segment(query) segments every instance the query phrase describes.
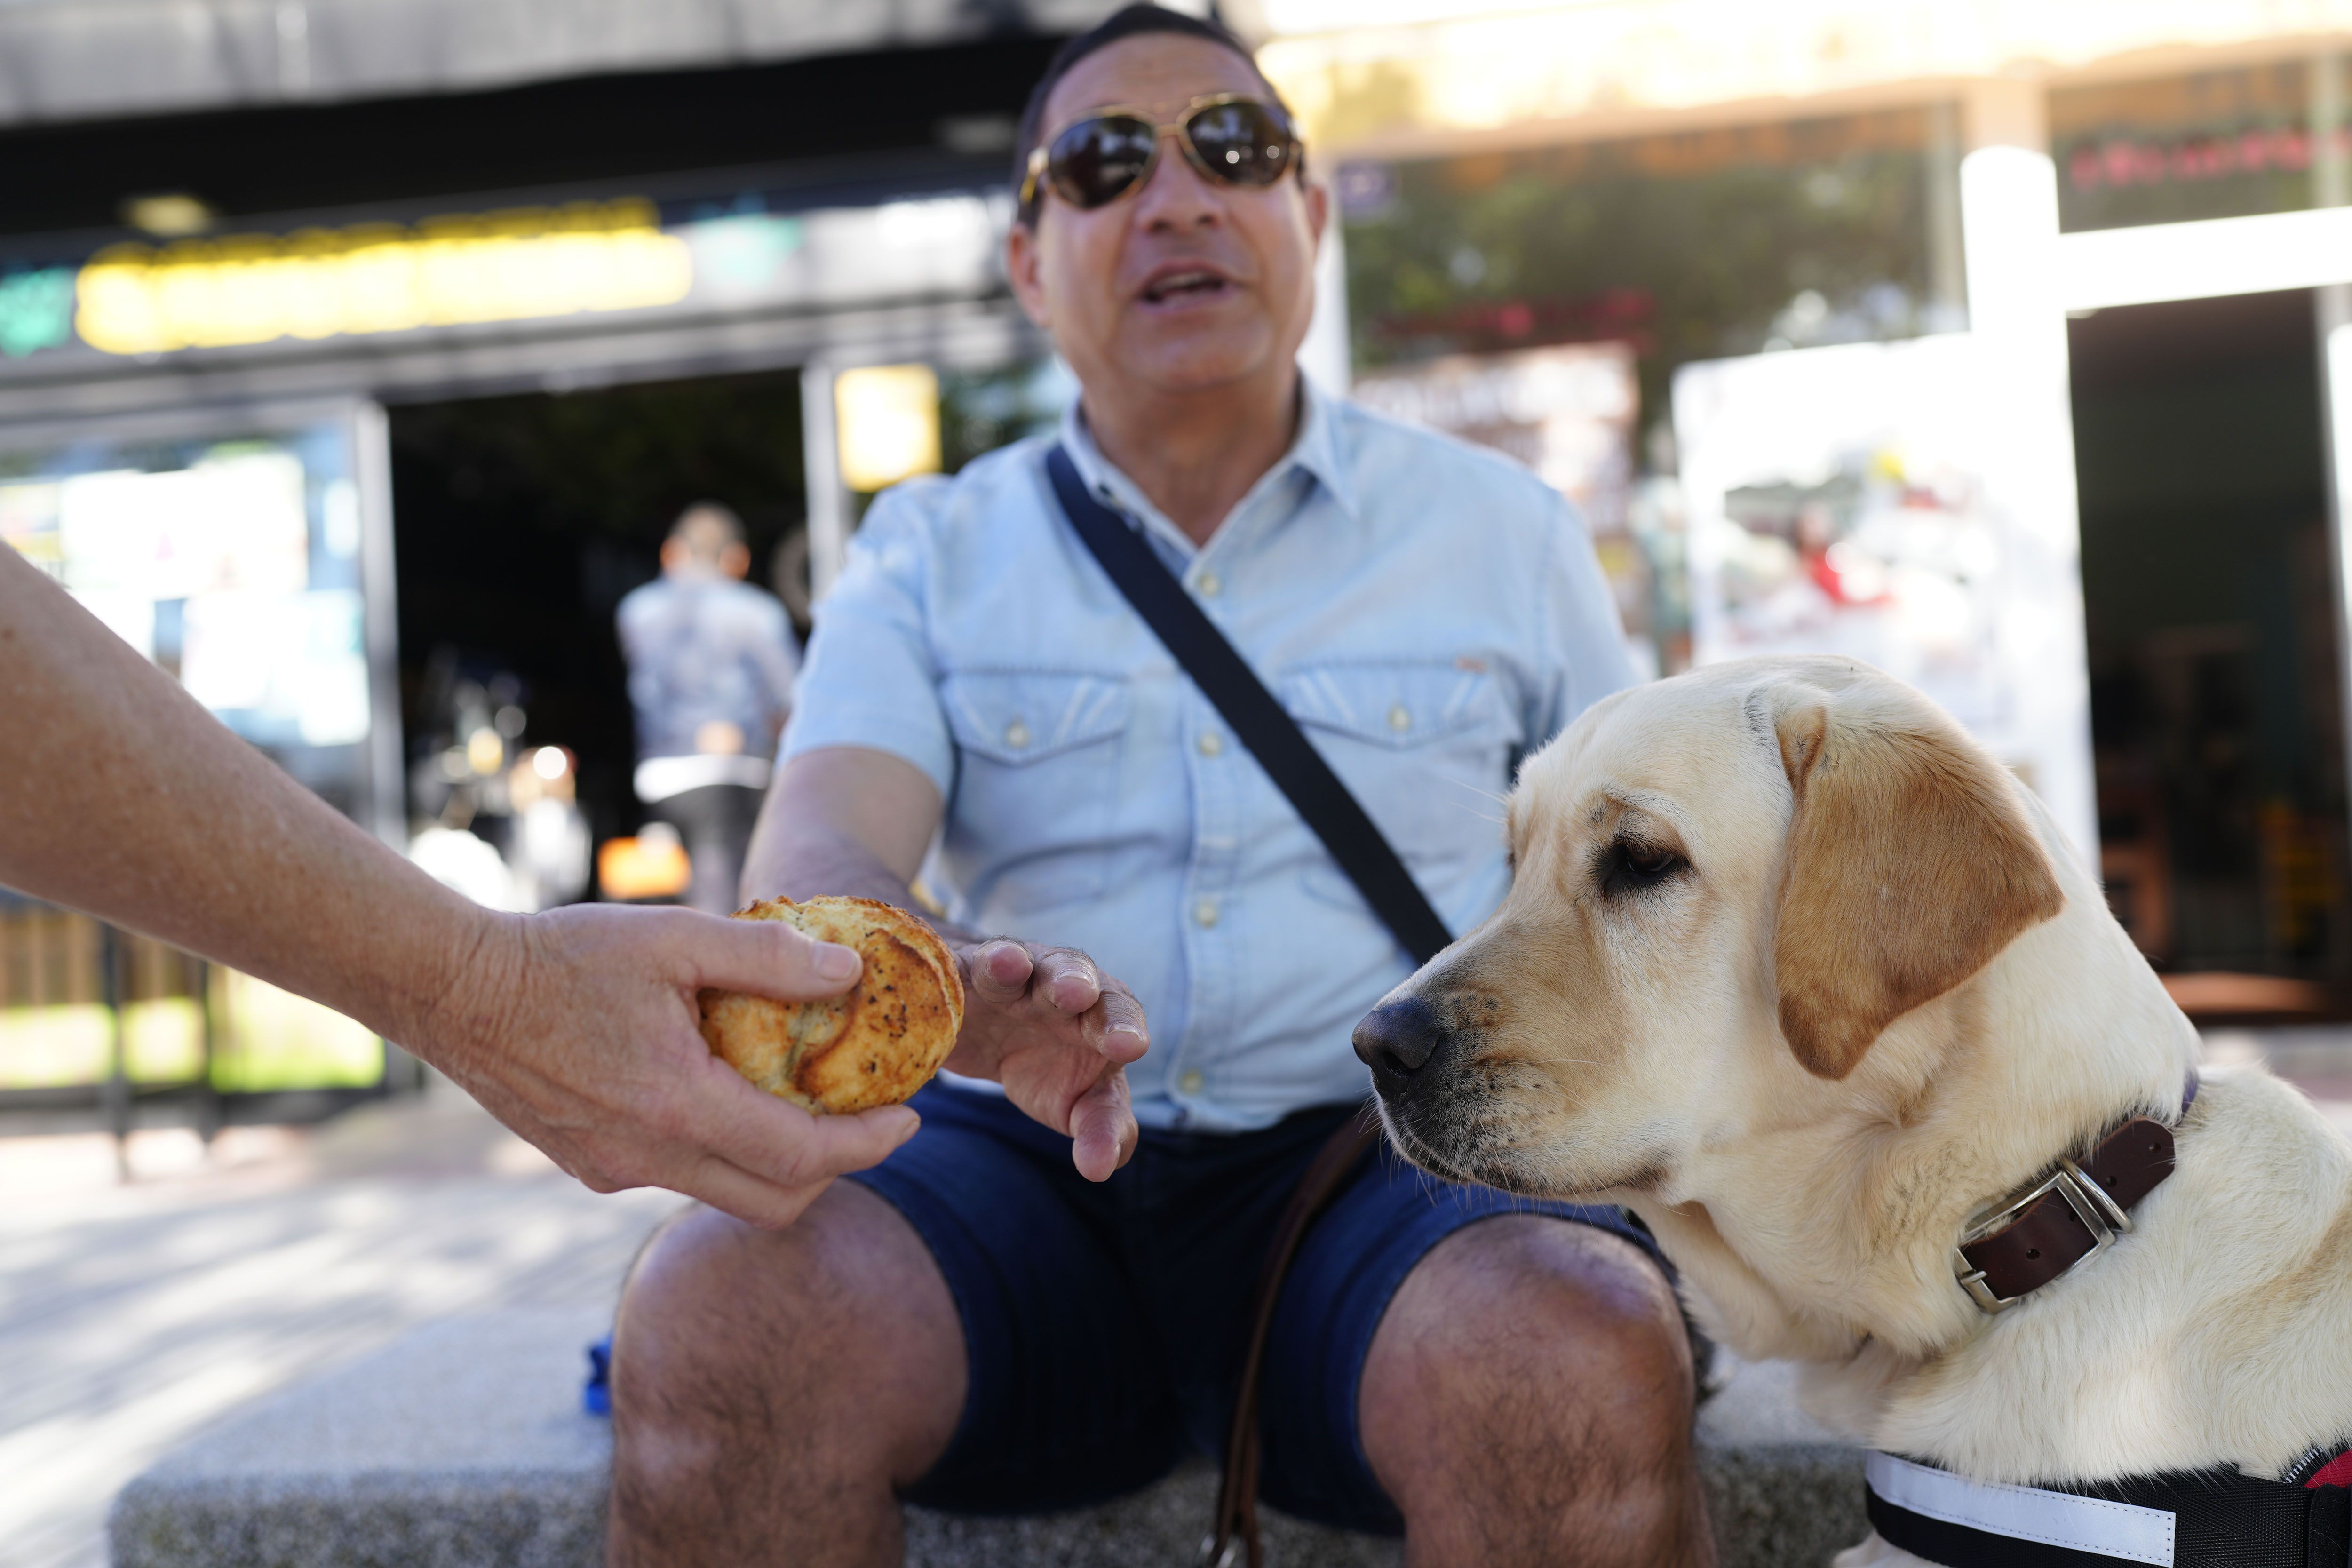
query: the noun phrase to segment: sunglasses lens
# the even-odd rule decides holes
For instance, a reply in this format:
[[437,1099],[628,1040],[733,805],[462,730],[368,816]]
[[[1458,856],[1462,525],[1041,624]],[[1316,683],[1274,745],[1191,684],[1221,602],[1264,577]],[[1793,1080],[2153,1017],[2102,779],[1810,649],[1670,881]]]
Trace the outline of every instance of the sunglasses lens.
[[1186,131],[1200,159],[1211,174],[1234,184],[1264,187],[1278,181],[1295,160],[1290,131],[1269,107],[1248,100],[1210,105],[1197,111],[1186,123]]
[[1074,205],[1085,209],[1099,207],[1117,198],[1141,178],[1150,163],[1158,139],[1151,125],[1140,120],[1120,115],[1087,120],[1066,129],[1052,144],[1046,172],[1056,192]]

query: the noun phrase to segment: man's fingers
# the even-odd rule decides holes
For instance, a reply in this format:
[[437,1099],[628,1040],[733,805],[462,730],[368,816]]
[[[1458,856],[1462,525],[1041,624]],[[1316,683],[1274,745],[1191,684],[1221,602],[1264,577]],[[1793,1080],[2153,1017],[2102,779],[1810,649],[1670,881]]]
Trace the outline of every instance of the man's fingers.
[[1139,1137],[1132,1112],[1129,1090],[1123,1069],[1113,1069],[1076,1101],[1070,1115],[1074,1163],[1081,1174],[1090,1181],[1105,1181],[1132,1155]]
[[852,1115],[824,1115],[813,1117],[813,1131],[795,1151],[794,1163],[804,1179],[819,1175],[829,1177],[873,1167],[912,1137],[921,1122],[918,1113],[903,1105],[885,1107]]
[[910,1135],[919,1122],[915,1111],[894,1106],[853,1116],[819,1116],[752,1087],[721,1061],[706,1058],[703,1069],[668,1121],[672,1135],[766,1182],[791,1186],[876,1165]]
[[1022,944],[1007,939],[998,939],[967,951],[966,961],[972,989],[979,999],[991,1004],[1008,1004],[1019,1000],[1027,993],[1034,969],[1033,958]]
[[1114,984],[1105,988],[1101,997],[1101,1027],[1095,1037],[1097,1048],[1103,1056],[1123,1067],[1143,1058],[1149,1047],[1148,1028],[1142,1005],[1123,985]]
[[854,949],[814,940],[782,921],[739,921],[709,916],[686,915],[698,924],[686,933],[689,940],[686,947],[703,986],[748,992],[791,1001],[815,999],[841,994],[856,978],[863,965]]
[[824,1180],[790,1187],[761,1179],[714,1155],[704,1154],[681,1180],[661,1184],[761,1229],[777,1230],[792,1225],[828,1184]]
[[1084,954],[1063,949],[1047,950],[1035,959],[1035,987],[1057,1010],[1073,1016],[1083,1015],[1094,1006],[1104,992],[1103,983],[1097,968]]

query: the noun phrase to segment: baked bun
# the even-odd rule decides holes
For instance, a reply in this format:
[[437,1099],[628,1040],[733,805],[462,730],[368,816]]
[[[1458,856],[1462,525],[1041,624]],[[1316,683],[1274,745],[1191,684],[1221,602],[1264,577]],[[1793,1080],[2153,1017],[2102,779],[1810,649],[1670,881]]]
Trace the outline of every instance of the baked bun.
[[962,987],[953,958],[929,925],[897,908],[868,899],[828,896],[800,901],[766,900],[737,913],[735,919],[783,921],[814,938],[850,947],[859,952],[865,967],[855,987],[838,998],[794,1003],[736,992],[708,990],[701,993],[701,1032],[714,1052],[756,1086],[816,1112],[846,1114],[904,1101],[932,1078],[955,1045],[962,1016]]

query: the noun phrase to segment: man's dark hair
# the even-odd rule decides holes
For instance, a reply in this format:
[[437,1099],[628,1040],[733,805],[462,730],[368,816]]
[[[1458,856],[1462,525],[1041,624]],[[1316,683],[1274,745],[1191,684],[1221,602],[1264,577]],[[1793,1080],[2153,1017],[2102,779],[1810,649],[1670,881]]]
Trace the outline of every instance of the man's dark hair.
[[[1257,70],[1253,52],[1239,37],[1217,21],[1192,16],[1157,5],[1139,3],[1124,6],[1085,33],[1069,39],[1059,47],[1030,95],[1019,121],[1014,146],[1013,183],[1016,195],[1027,177],[1030,154],[1045,135],[1044,117],[1047,101],[1059,81],[1081,60],[1112,44],[1138,36],[1169,34],[1199,38],[1229,49]],[[1020,207],[1016,221],[1034,227],[1040,195]],[[1268,100],[1290,114],[1270,82],[1259,72]]]

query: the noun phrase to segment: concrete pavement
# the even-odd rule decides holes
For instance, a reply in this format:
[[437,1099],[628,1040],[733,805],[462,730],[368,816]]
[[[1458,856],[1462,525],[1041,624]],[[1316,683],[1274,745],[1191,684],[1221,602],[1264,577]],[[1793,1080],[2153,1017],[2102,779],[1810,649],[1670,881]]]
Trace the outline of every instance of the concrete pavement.
[[136,1182],[116,1184],[111,1143],[100,1134],[0,1141],[0,1564],[7,1568],[102,1568],[106,1507],[120,1487],[161,1454],[255,1396],[353,1361],[426,1321],[506,1307],[563,1309],[593,1318],[610,1308],[625,1265],[646,1233],[683,1201],[662,1192],[594,1195],[499,1126],[455,1088],[442,1082],[424,1098],[365,1108],[314,1133],[278,1129],[229,1130],[206,1163],[189,1132],[143,1133],[132,1148]]

